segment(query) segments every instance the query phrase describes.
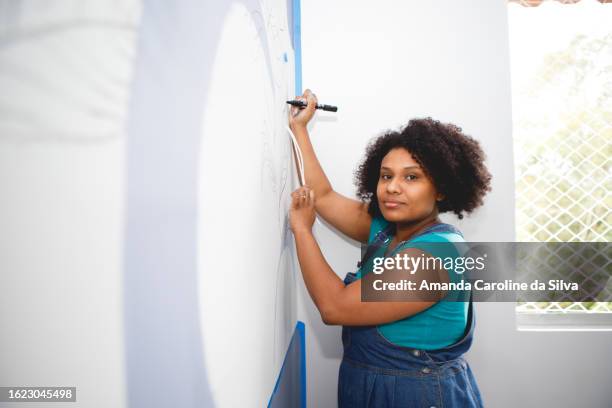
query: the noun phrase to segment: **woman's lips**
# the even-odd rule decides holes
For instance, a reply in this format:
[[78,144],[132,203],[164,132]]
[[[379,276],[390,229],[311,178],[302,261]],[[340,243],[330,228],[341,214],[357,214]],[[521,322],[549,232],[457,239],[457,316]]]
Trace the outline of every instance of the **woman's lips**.
[[403,203],[391,201],[383,201],[383,206],[384,204],[385,208],[391,209],[395,209],[402,205]]

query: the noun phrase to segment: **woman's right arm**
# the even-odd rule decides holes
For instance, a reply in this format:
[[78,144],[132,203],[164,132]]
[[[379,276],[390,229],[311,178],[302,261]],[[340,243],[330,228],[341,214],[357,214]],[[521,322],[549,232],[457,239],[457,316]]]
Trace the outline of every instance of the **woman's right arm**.
[[308,107],[301,110],[295,107],[291,108],[289,124],[295,136],[303,156],[305,177],[306,184],[314,191],[316,199],[315,206],[317,213],[325,220],[347,236],[360,242],[367,242],[372,219],[367,210],[367,203],[346,197],[334,191],[317,158],[310,140],[307,129],[307,124],[314,114],[317,101],[315,95],[308,88],[301,97],[295,98],[308,101]]

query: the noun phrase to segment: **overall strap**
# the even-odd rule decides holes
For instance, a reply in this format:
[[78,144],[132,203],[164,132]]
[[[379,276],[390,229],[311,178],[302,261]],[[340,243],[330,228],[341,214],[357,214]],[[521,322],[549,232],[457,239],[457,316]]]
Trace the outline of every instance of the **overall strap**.
[[365,252],[361,260],[357,263],[357,267],[359,268],[366,263],[368,259],[373,256],[375,252],[383,246],[391,237],[393,232],[394,226],[393,224],[390,224],[382,230],[377,233],[371,243],[367,247]]

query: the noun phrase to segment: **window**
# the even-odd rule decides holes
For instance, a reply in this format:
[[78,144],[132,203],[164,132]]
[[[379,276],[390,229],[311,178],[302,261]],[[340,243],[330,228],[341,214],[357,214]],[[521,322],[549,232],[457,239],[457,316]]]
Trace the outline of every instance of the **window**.
[[[611,159],[612,153],[612,27],[612,4],[607,1],[584,0],[576,1],[511,0],[508,5],[515,168],[517,241],[528,242],[572,241],[589,242],[609,242],[612,235]],[[516,307],[518,328],[522,330],[612,330],[612,302],[518,302]],[[612,280],[609,274],[589,277],[602,281],[599,286],[611,291]],[[610,254],[605,251],[599,262],[610,264]]]

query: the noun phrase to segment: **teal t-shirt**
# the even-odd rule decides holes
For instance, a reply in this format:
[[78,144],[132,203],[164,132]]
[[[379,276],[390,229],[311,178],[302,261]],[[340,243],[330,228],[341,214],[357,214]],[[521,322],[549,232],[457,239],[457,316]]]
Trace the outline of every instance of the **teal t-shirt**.
[[[376,326],[382,336],[392,343],[402,346],[426,350],[433,350],[448,346],[460,339],[464,332],[467,320],[469,302],[449,301],[443,299],[427,309],[419,313],[398,321]],[[457,258],[462,252],[462,245],[465,241],[462,236],[456,233],[444,232],[428,232],[399,246],[387,255],[392,256],[400,250],[412,247],[421,249],[435,257],[446,258],[450,257]],[[368,242],[370,244],[378,232],[385,228],[389,224],[384,218],[376,217],[372,222]],[[451,268],[446,268],[449,273],[449,278],[453,283],[462,278]],[[429,244],[442,242],[449,245],[441,245]],[[357,275],[361,278],[361,269]]]

